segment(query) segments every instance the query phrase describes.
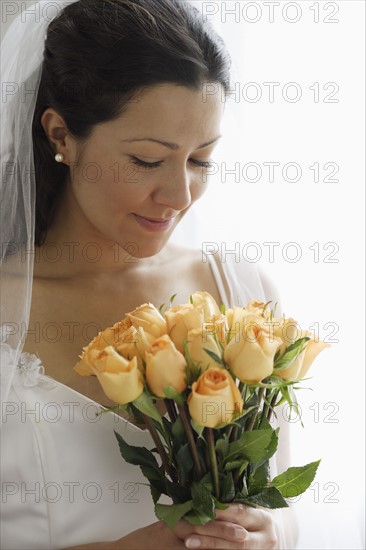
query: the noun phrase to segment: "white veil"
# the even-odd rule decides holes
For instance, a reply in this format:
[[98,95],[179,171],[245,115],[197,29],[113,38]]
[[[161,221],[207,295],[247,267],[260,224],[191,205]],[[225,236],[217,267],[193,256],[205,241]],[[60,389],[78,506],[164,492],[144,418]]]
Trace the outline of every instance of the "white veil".
[[11,23],[1,43],[1,180],[0,209],[1,252],[0,319],[1,323],[0,358],[1,404],[6,403],[23,346],[29,318],[32,290],[35,224],[35,196],[36,188],[32,141],[32,122],[35,108],[43,58],[44,44],[48,25],[60,12],[66,6],[74,1],[58,0],[51,5],[47,0],[42,0],[24,11]]

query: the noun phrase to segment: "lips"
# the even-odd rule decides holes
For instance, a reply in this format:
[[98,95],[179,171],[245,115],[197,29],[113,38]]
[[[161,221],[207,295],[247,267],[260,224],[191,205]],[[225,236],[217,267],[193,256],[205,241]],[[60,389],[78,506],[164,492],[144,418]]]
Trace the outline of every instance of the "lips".
[[162,219],[158,218],[153,218],[138,216],[145,219],[146,220],[156,223],[165,223],[172,220],[173,218]]
[[161,218],[153,218],[141,216],[137,214],[132,214],[137,222],[141,226],[145,229],[149,231],[157,232],[166,230],[170,228],[173,224],[174,218],[163,219]]

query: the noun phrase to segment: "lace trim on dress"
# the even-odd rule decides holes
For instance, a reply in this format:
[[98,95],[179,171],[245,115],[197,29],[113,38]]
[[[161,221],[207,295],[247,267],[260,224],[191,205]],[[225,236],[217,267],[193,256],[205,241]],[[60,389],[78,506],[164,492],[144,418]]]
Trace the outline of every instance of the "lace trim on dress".
[[38,385],[40,379],[44,374],[44,368],[40,360],[36,355],[24,352],[21,356],[17,366],[17,375],[22,378],[22,385],[28,387],[32,387]]

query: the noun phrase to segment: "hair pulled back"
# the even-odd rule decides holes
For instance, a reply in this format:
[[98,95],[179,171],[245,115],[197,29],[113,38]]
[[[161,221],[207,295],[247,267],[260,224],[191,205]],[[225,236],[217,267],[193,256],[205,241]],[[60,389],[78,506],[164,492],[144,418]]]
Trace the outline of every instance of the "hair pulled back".
[[135,94],[144,88],[161,83],[174,83],[199,90],[204,82],[215,82],[221,84],[226,93],[230,87],[230,58],[221,39],[193,5],[181,0],[80,0],[67,6],[49,25],[45,45],[42,71],[32,128],[36,183],[36,222],[35,245],[42,245],[51,224],[69,167],[54,160],[55,153],[41,124],[41,117],[48,107],[54,108],[63,118],[69,131],[76,139],[85,140],[89,137],[95,125],[113,120],[122,114]]

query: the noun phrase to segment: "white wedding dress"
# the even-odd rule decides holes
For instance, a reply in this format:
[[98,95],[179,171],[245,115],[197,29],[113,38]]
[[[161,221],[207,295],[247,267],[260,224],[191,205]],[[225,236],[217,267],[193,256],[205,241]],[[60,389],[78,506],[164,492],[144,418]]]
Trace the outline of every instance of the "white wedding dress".
[[[156,521],[153,503],[147,480],[142,475],[139,467],[128,464],[121,457],[114,431],[118,431],[130,444],[152,448],[153,444],[149,433],[136,427],[124,419],[110,412],[97,416],[100,406],[72,389],[41,374],[36,385],[27,387],[30,377],[37,378],[38,362],[27,354],[22,354],[23,367],[19,368],[8,402],[3,404],[3,423],[1,435],[2,496],[1,501],[1,550],[40,549],[60,549],[93,542],[114,540]],[[243,262],[237,265],[230,257],[224,264],[208,256],[222,300],[226,305],[245,304],[252,299],[277,301],[276,292],[254,266]],[[293,521],[291,509],[276,512],[279,528],[280,548],[294,548],[294,530],[291,526]],[[286,468],[287,464],[280,464],[280,471]],[[285,531],[281,524],[288,524]]]

